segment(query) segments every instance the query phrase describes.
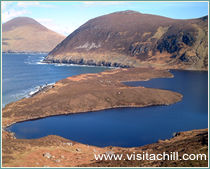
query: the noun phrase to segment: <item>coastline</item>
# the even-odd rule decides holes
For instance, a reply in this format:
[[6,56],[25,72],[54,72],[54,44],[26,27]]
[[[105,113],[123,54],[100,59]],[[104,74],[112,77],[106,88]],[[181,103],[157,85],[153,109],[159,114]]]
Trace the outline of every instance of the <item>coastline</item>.
[[[31,97],[22,99],[16,102],[6,105],[3,109],[3,117],[5,116],[5,112],[11,112],[14,106],[15,110],[12,111],[17,113],[17,118],[13,118],[12,121],[10,117],[5,124],[5,118],[3,118],[3,127],[7,126],[13,123],[26,120],[30,120],[47,117],[54,115],[61,115],[85,112],[92,111],[96,111],[113,108],[126,107],[142,107],[158,105],[167,105],[172,104],[181,100],[182,99],[182,95],[175,92],[165,90],[155,89],[150,89],[142,87],[129,87],[120,82],[137,80],[141,81],[148,80],[152,78],[167,77],[173,77],[173,75],[167,71],[163,70],[160,70],[160,74],[157,70],[152,70],[140,68],[130,68],[132,69],[114,69],[106,71],[101,73],[95,74],[83,74],[76,76],[70,77],[59,81],[54,84],[40,90]],[[53,95],[57,95],[58,92],[59,96],[57,96],[63,103],[64,110],[55,108],[48,107],[49,110],[43,110],[49,112],[47,113],[41,112],[34,116],[34,113],[31,112],[33,105],[35,110],[43,104],[44,104],[40,99],[47,100],[51,102],[50,104],[56,104],[56,101]],[[81,90],[88,91],[89,94],[84,96],[85,97],[90,97],[90,95],[94,91],[97,96],[103,98],[102,102],[95,101],[97,105],[92,105],[92,102],[87,102],[85,106],[81,107],[80,103],[81,104],[85,98],[83,99],[83,94],[78,89],[81,85]],[[134,98],[130,98],[131,100],[127,103],[126,99],[121,103],[116,100],[116,96],[107,95],[107,91],[111,90],[118,95],[116,91],[120,91],[126,93],[123,95],[133,95]],[[66,110],[65,106],[67,106],[66,100],[63,100],[63,96],[68,97],[74,97],[74,95],[80,95],[75,101],[76,107],[67,111]],[[140,96],[136,93],[144,94],[144,98],[146,96],[144,92],[152,92],[149,97],[150,98],[146,98],[147,102],[145,102],[145,99],[138,101]],[[160,98],[156,98],[155,94],[153,97],[151,95],[156,92],[163,95],[162,102]],[[26,110],[28,110],[27,116],[19,116],[23,110],[24,111],[26,105]],[[128,78],[126,79],[122,79],[117,76],[122,74],[127,74]],[[76,91],[77,92],[70,95],[66,95],[67,90]],[[98,88],[98,92],[102,95],[100,96],[96,93],[95,88]],[[39,101],[38,106],[33,104],[34,101]],[[139,69],[141,73],[138,73],[137,69]],[[21,109],[17,108],[19,104]],[[157,100],[151,102],[149,100]],[[25,105],[22,109],[22,104]],[[149,76],[151,72],[153,75]],[[118,77],[117,80],[114,76]],[[59,113],[55,112],[59,110]],[[69,90],[68,86],[71,87]],[[110,100],[105,100],[109,98]]]
[[116,68],[149,68],[163,70],[178,70],[195,71],[208,71],[208,66],[206,70],[206,68],[200,68],[192,67],[184,65],[172,66],[171,64],[171,66],[163,64],[161,65],[160,63],[160,65],[152,63],[148,63],[146,62],[140,65],[141,64],[133,65],[123,64],[115,62],[101,61],[95,62],[92,60],[74,59],[67,60],[63,59],[62,60],[56,59],[45,59],[47,58],[43,59],[42,63],[49,64],[58,64],[73,65],[90,66],[98,66]]
[[70,60],[72,59],[68,60],[47,60],[45,59],[41,62],[49,64],[61,64],[74,65],[89,66],[100,66],[104,67],[119,68],[130,68],[134,66],[131,66],[118,63],[104,62],[106,61],[99,62],[97,63],[92,61],[88,61],[84,62],[82,59],[76,60]]
[[27,95],[30,97],[32,97],[42,92],[43,92],[43,93],[49,89],[53,88],[55,83],[49,83],[51,84],[47,84],[39,86],[39,89],[32,91]]

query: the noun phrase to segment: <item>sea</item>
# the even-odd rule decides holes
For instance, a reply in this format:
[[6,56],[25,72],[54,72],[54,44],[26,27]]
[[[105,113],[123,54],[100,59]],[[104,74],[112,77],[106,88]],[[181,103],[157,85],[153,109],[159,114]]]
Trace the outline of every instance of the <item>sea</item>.
[[2,105],[3,107],[7,104],[21,99],[25,97],[28,97],[39,90],[39,88],[43,86],[52,84],[58,81],[67,77],[73,76],[86,73],[98,73],[110,68],[106,67],[86,66],[77,65],[59,64],[47,64],[42,62],[44,58],[47,54],[40,53],[3,53],[2,56]]

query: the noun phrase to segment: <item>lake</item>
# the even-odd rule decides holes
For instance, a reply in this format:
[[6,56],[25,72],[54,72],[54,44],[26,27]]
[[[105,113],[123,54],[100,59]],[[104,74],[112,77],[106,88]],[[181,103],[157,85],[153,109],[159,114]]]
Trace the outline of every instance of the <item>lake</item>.
[[[182,101],[168,106],[154,106],[142,108],[120,108],[91,112],[69,115],[63,115],[44,118],[42,119],[17,123],[7,128],[9,131],[14,132],[17,138],[28,138],[26,139],[38,138],[49,135],[58,135],[71,140],[86,144],[103,147],[108,146],[135,147],[156,142],[160,139],[166,139],[171,138],[174,132],[185,131],[195,129],[208,128],[208,72],[190,71],[181,71],[173,70],[170,72],[174,74],[174,78],[164,78],[154,79],[143,82],[126,82],[125,84],[132,86],[142,86],[156,88],[166,89],[179,92],[184,96]],[[46,67],[41,68],[41,64],[39,70],[43,72],[50,70],[56,71],[55,76],[70,76],[79,72],[82,73],[84,67],[73,67],[61,66],[57,69],[55,65],[46,65]],[[51,79],[54,75],[51,71],[44,76],[43,84],[46,80],[49,84],[57,78]],[[85,67],[86,71],[92,69],[96,69],[99,71],[106,68]],[[29,75],[29,79],[24,79],[27,83],[31,77]],[[30,65],[27,71],[30,72]],[[14,71],[14,77],[17,75]],[[60,74],[58,73],[60,69]],[[18,81],[17,76],[16,79]]]

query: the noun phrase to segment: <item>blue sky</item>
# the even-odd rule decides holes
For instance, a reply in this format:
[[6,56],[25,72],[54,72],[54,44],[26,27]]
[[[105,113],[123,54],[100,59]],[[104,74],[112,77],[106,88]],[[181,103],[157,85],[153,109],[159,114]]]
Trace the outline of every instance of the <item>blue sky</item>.
[[20,16],[26,16],[31,17],[35,19],[50,29],[65,35],[67,35],[74,31],[77,28],[89,20],[98,16],[118,11],[127,10],[134,10],[143,13],[159,15],[168,17],[176,19],[186,19],[197,18],[203,16],[208,15],[208,2],[139,2],[108,1],[98,2],[94,1],[68,2],[42,2],[36,1],[26,2],[22,1],[16,2],[3,1],[2,4],[2,21],[3,23],[15,17]]

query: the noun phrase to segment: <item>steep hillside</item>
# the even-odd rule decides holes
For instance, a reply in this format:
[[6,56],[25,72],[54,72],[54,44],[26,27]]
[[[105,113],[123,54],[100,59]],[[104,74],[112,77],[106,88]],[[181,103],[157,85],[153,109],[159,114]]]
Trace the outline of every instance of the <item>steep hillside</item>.
[[177,20],[155,15],[144,14],[133,11],[122,11],[113,13],[95,18],[90,20],[76,30],[53,49],[45,59],[46,62],[54,62],[71,63],[95,65],[115,66],[126,67],[132,67],[149,66],[161,68],[195,69],[206,70],[208,66],[208,17],[206,16],[201,18],[188,20]]
[[3,52],[48,52],[53,49],[56,45],[62,41],[65,37],[48,29],[33,19],[32,18],[24,17],[17,17],[7,22],[2,25],[2,44]]

